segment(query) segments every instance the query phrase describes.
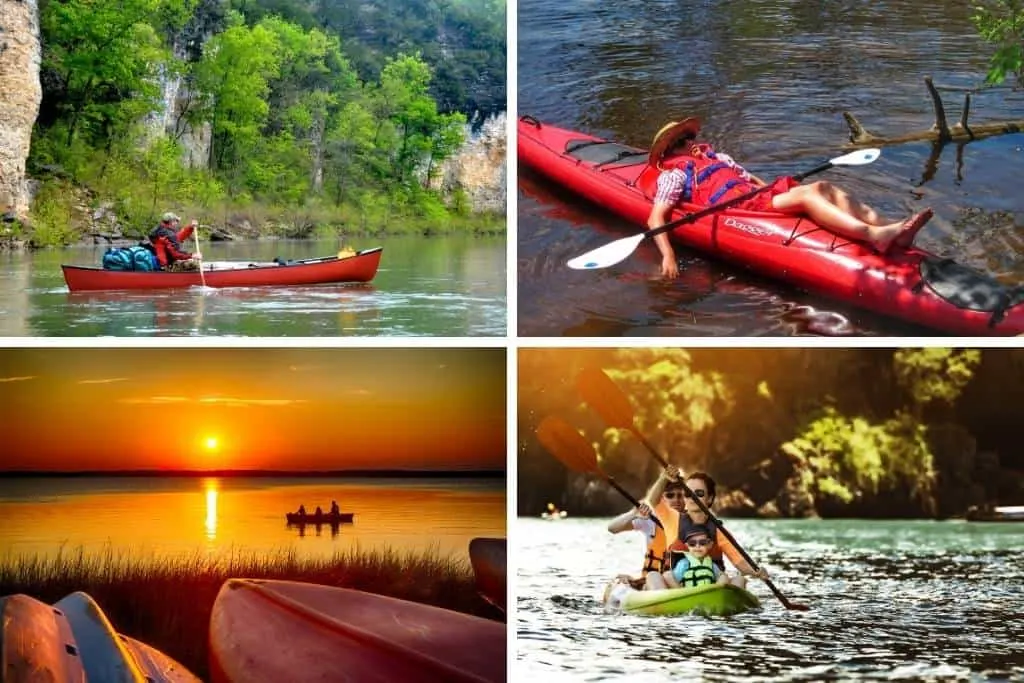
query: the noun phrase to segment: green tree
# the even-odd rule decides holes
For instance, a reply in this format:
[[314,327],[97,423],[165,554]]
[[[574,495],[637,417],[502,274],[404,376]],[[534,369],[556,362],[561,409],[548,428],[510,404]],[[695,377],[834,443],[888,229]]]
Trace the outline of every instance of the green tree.
[[985,40],[996,45],[996,51],[990,60],[990,68],[986,79],[989,83],[996,84],[1002,83],[1007,75],[1015,74],[1017,86],[1024,86],[1024,0],[985,0],[973,5],[974,13],[971,18],[980,36]]
[[158,76],[170,57],[151,22],[157,21],[161,26],[182,24],[192,3],[184,0],[123,0],[117,3],[99,2],[92,0],[69,0],[61,2],[52,1],[44,4],[41,15],[41,29],[45,39],[44,68],[53,71],[63,86],[59,108],[65,117],[66,145],[70,147],[82,131],[87,132],[90,140],[104,142],[120,129],[152,110],[159,95]]
[[239,14],[229,16],[229,28],[209,41],[202,60],[195,67],[195,86],[204,98],[203,104],[191,114],[195,122],[209,121],[212,129],[209,164],[213,170],[245,165],[245,155],[256,146],[269,111],[267,99],[270,78],[277,76],[280,66],[280,45],[273,31],[261,25],[250,28],[244,25]]

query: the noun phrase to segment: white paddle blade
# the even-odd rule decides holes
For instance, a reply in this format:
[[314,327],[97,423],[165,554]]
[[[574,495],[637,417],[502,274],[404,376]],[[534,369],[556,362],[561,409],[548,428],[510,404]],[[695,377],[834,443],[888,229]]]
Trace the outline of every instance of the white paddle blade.
[[870,164],[877,160],[881,154],[881,150],[877,148],[866,148],[868,149],[858,150],[830,160],[831,164],[839,166],[854,166]]
[[568,261],[567,264],[570,268],[578,270],[590,270],[606,268],[619,263],[624,260],[633,253],[646,236],[645,232],[630,237],[619,239]]

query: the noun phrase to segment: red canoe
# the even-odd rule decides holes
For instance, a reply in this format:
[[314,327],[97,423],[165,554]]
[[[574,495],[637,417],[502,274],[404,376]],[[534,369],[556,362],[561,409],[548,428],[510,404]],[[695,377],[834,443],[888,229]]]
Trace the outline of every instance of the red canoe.
[[[866,309],[962,336],[1024,334],[1024,287],[1010,287],[981,272],[914,247],[893,249],[885,256],[858,242],[846,241],[803,217],[728,209],[669,232],[675,242],[721,257],[755,272]],[[518,161],[548,179],[637,224],[645,226],[655,193],[658,171],[648,164],[646,151],[542,123],[527,115],[518,120]],[[703,208],[689,204],[673,211],[671,221]]]
[[367,282],[373,279],[378,269],[383,248],[378,247],[361,251],[353,256],[342,258],[334,256],[279,263],[219,262],[205,264],[202,279],[199,272],[157,272],[116,271],[93,267],[62,265],[65,280],[71,292],[103,290],[138,290],[180,288],[204,285],[218,288],[233,287],[288,286],[354,282]]

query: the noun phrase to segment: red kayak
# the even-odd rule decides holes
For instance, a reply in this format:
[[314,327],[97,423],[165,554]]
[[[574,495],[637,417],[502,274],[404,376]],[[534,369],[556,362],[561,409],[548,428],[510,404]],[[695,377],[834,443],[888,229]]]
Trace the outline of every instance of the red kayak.
[[285,262],[260,263],[240,262],[217,262],[204,264],[202,277],[198,271],[182,272],[152,271],[148,272],[107,270],[102,268],[62,265],[65,280],[71,292],[106,290],[137,290],[183,288],[204,285],[217,288],[234,287],[288,286],[370,281],[376,276],[382,253],[382,247],[360,251],[353,256],[342,258],[335,256]]
[[[1011,287],[982,272],[916,248],[894,247],[884,256],[862,243],[848,240],[820,227],[807,218],[778,213],[725,209],[690,224],[681,225],[669,233],[675,242],[721,257],[755,272],[862,308],[962,336],[1013,335],[1024,334],[1024,287]],[[648,152],[591,136],[545,124],[527,115],[518,120],[518,159],[526,167],[639,225],[646,226],[656,190],[658,170],[648,164]],[[670,220],[676,220],[705,207],[685,204],[673,211]]]

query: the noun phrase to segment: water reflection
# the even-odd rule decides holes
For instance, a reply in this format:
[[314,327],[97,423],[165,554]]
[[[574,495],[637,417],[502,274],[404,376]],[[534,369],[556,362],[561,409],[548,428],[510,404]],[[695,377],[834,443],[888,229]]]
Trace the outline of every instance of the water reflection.
[[207,539],[212,541],[216,539],[217,525],[217,511],[219,480],[215,479],[204,479],[203,484],[205,490],[206,504],[205,529]]

